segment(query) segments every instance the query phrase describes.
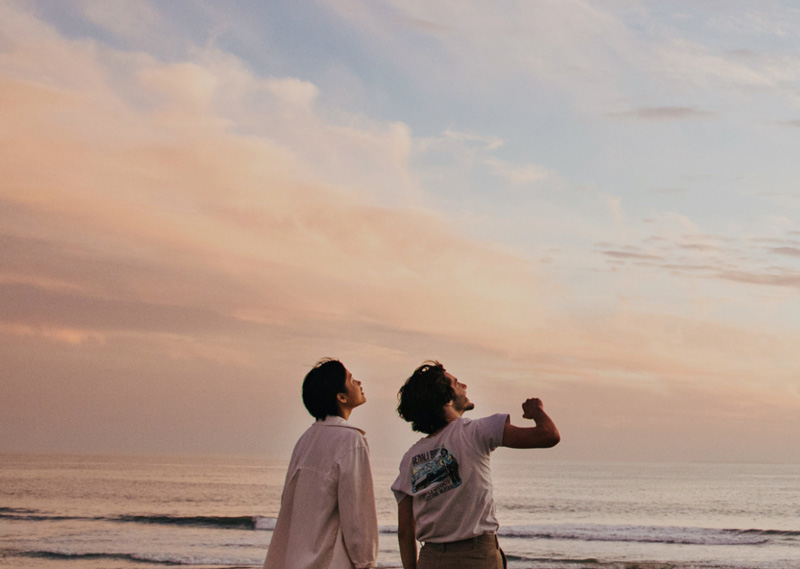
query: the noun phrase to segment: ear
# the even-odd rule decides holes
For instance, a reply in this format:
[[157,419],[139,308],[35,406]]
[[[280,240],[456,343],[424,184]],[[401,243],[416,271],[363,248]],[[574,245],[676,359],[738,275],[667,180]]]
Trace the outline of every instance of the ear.
[[337,397],[337,401],[341,403],[342,404],[346,404],[347,402],[347,394],[345,393],[338,393],[336,397]]

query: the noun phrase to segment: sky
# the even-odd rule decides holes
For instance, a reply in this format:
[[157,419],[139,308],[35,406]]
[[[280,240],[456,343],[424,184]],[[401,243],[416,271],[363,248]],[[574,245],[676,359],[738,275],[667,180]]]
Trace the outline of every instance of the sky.
[[397,458],[419,437],[396,414],[396,394],[405,379],[425,360],[436,359],[468,386],[476,417],[504,411],[523,426],[521,402],[539,396],[562,433],[560,446],[534,455],[541,460],[630,461],[797,462],[800,458],[800,218],[800,8],[788,1],[362,0],[187,2],[1,0],[0,16],[0,452],[286,456],[311,420],[300,400],[301,379],[320,357],[338,357],[364,386],[368,401],[350,419],[366,431],[374,457]]

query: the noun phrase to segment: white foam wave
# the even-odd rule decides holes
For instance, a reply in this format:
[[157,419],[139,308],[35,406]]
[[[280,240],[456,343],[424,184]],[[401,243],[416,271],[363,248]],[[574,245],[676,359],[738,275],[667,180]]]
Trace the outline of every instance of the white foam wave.
[[588,541],[607,541],[704,545],[759,545],[769,542],[769,537],[760,532],[689,527],[637,526],[628,525],[533,525],[502,527],[499,532],[500,536],[527,538],[575,540]]
[[55,548],[31,552],[17,552],[17,555],[61,559],[111,559],[143,562],[156,564],[177,565],[192,565],[201,566],[205,565],[218,566],[252,566],[260,563],[264,560],[254,559],[236,559],[229,556],[219,557],[180,555],[136,552],[138,553],[104,552],[98,552],[80,551]]
[[254,516],[254,526],[256,530],[274,530],[277,518],[272,517]]

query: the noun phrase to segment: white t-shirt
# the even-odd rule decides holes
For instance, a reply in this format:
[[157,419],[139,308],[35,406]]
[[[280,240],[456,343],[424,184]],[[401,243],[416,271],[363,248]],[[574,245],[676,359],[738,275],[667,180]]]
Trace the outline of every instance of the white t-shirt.
[[509,418],[508,414],[497,414],[476,420],[461,418],[451,422],[435,436],[422,438],[408,450],[401,461],[399,475],[391,487],[398,503],[406,496],[413,497],[413,510],[416,523],[416,539],[421,542],[444,543],[466,539],[496,531],[499,526],[496,518],[490,467],[490,453],[502,444],[504,427]]

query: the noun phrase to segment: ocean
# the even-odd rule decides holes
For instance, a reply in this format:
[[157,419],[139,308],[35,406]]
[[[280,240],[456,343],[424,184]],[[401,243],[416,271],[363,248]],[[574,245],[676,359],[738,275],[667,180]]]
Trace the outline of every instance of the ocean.
[[[797,569],[800,565],[800,465],[726,464],[650,464],[541,461],[534,450],[520,459],[501,450],[492,458],[501,544],[513,569]],[[235,458],[0,455],[0,566],[24,569],[153,569],[161,565],[200,568],[260,567],[269,545],[288,461]],[[397,471],[395,461],[373,461],[380,528],[379,567],[401,567],[396,541],[396,508],[389,487]]]

